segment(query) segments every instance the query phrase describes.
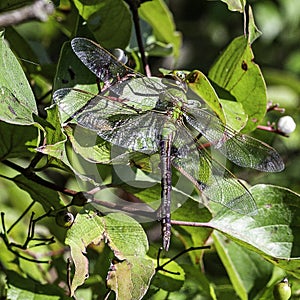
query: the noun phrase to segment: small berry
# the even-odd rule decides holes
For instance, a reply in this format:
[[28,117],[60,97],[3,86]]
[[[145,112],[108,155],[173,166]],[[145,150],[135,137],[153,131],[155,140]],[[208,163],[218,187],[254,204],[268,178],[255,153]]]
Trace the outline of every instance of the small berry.
[[289,134],[293,132],[295,130],[296,126],[296,124],[291,116],[284,116],[280,118],[277,124],[277,127],[279,131],[285,134]]

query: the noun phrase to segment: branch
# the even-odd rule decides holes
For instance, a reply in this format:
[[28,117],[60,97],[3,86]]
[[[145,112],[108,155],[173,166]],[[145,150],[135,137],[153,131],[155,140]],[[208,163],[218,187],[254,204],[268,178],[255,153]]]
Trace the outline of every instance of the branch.
[[142,35],[140,25],[138,12],[138,8],[142,2],[151,1],[149,0],[123,0],[129,5],[130,11],[131,9],[135,29],[136,33],[136,36],[140,54],[141,55],[141,59],[145,74],[148,77],[152,76],[151,75],[150,67],[149,67],[145,53],[144,47],[142,39]]
[[38,0],[32,4],[12,11],[4,13],[0,15],[0,27],[6,27],[17,24],[36,19],[43,22],[47,20],[49,15],[51,15],[54,11],[54,7],[53,3],[48,0]]
[[[119,205],[115,203],[102,201],[94,198],[92,193],[96,193],[99,187],[91,191],[82,193],[59,186],[42,178],[37,175],[29,168],[24,168],[8,160],[4,160],[0,162],[11,168],[19,172],[23,175],[28,179],[48,188],[72,197],[74,198],[69,205],[82,205],[86,203],[86,201],[80,199],[81,194],[85,199],[102,206],[110,209],[123,211],[128,213],[140,215],[146,217],[152,218],[156,219],[156,212],[149,209],[149,211],[145,211],[129,206]],[[105,188],[112,187],[114,185],[106,185]],[[12,180],[14,179],[8,178],[6,178]]]
[[73,196],[78,193],[74,191],[66,188],[61,187],[51,182],[45,180],[34,173],[30,170],[22,167],[12,162],[7,160],[2,160],[4,161],[0,162],[11,168],[19,172],[27,178],[39,184],[48,188],[62,193],[69,196]]
[[174,272],[164,269],[164,267],[173,261],[174,261],[179,257],[186,253],[187,253],[191,251],[199,250],[210,249],[210,246],[201,246],[197,247],[191,247],[187,249],[184,250],[170,259],[166,262],[164,264],[160,265],[159,260],[160,254],[162,250],[162,248],[159,248],[159,250],[157,258],[157,263],[156,272],[160,271],[164,271],[168,273],[176,275],[180,275],[180,273],[178,272]]

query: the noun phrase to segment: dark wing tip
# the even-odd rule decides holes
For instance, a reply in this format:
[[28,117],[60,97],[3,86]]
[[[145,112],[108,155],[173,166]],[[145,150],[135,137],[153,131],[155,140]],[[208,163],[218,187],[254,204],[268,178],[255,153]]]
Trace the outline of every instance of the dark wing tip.
[[257,168],[263,171],[272,172],[280,172],[284,170],[285,166],[283,160],[276,150],[272,149],[271,148],[267,155],[265,158],[261,163],[259,166],[261,168]]

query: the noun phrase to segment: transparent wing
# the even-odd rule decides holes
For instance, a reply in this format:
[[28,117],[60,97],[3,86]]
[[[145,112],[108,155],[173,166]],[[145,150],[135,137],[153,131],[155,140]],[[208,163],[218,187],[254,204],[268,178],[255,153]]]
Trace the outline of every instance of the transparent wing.
[[71,41],[71,45],[73,50],[77,56],[89,70],[93,72],[101,81],[106,82],[111,81],[115,82],[123,78],[123,79],[132,76],[138,76],[138,74],[117,60],[117,58],[94,42],[88,39],[78,37],[80,38],[75,38]]
[[109,98],[99,95],[94,96],[90,100],[91,94],[83,91],[66,88],[55,92],[53,97],[55,102],[59,107],[63,111],[83,127],[96,132],[103,139],[113,144],[130,150],[142,152],[147,154],[157,152],[158,150],[162,129],[166,121],[166,116],[149,111],[142,113],[138,112],[135,108],[129,106],[122,102],[114,101]]
[[284,164],[282,159],[275,149],[264,143],[252,137],[238,133],[228,127],[225,126],[217,116],[203,109],[195,108],[185,111],[185,118],[188,124],[189,124],[204,136],[208,141],[212,143],[212,146],[218,150],[230,160],[240,166],[245,167],[250,167],[261,171],[274,172],[280,171],[284,169]]
[[133,106],[140,109],[145,110],[155,109],[160,111],[167,110],[167,108],[173,105],[174,106],[179,102],[186,102],[186,95],[183,89],[178,86],[174,85],[174,81],[166,79],[155,77],[142,77],[140,78],[133,78],[124,82],[119,82],[109,87],[105,92],[109,91],[109,96],[121,99],[129,105]]
[[[168,81],[165,79],[143,77],[121,63],[112,55],[95,43],[85,38],[74,38],[71,43],[73,50],[83,63],[103,81],[107,81],[118,82],[118,84],[112,84],[109,89],[110,96],[120,99],[131,107],[141,111],[146,111],[151,109],[155,109],[159,111],[166,111],[170,106],[174,106],[178,103],[186,102],[186,97],[184,91],[178,87],[174,88],[174,81]],[[284,164],[278,153],[271,147],[251,137],[239,134],[227,127],[214,115],[204,110],[197,107],[190,106],[185,104],[185,113],[186,121],[210,141],[214,147],[235,163],[243,167],[249,167],[264,171],[273,172],[280,171],[284,168]],[[89,117],[97,117],[89,112]],[[132,78],[124,81],[124,79]],[[98,123],[94,120],[94,124]]]
[[[157,152],[159,149],[159,143],[165,121],[165,116],[161,116],[151,112],[148,112],[144,114],[127,116],[124,118],[117,117],[106,121],[106,128],[101,123],[96,133],[103,139],[121,147],[134,151],[150,154]],[[85,126],[89,121],[88,117],[85,113],[83,118],[79,117],[78,120],[80,125]],[[91,128],[95,128],[94,123]]]
[[[174,95],[176,89],[178,94],[180,91],[179,85],[170,92],[170,87],[175,87],[174,80],[163,78],[152,77],[148,78],[136,72],[120,62],[116,57],[91,40],[84,38],[74,38],[71,42],[72,49],[85,66],[96,75],[99,79],[105,83],[110,83],[105,87],[105,91],[108,87],[113,96],[121,98],[134,103],[135,104],[141,104],[150,108],[154,108],[157,104],[162,106],[162,102],[167,103],[166,98],[169,101],[176,99],[180,99],[180,101],[184,101],[184,94],[182,90],[179,97]],[[160,102],[157,100],[163,98],[162,95],[168,95]]]
[[102,119],[109,118],[116,115],[126,115],[137,114],[137,111],[133,107],[127,106],[124,103],[116,101],[112,101],[111,99],[101,95],[97,95],[81,90],[69,88],[64,88],[58,90],[54,92],[53,97],[54,102],[59,106],[60,110],[67,114],[69,118],[74,118],[76,121],[79,115],[83,116],[86,110],[90,117],[93,113],[93,118],[97,118]]
[[184,175],[210,200],[220,204],[236,212],[244,214],[254,214],[256,211],[256,204],[251,194],[241,182],[223,166],[211,158],[210,154],[205,149],[199,150],[196,143],[190,143],[193,138],[189,133],[181,128],[177,128],[177,135],[173,143],[175,151],[173,154],[172,164],[176,168]]

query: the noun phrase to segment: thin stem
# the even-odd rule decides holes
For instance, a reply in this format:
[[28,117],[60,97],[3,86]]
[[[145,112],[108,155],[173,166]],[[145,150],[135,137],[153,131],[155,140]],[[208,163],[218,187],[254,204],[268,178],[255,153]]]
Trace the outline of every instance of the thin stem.
[[22,248],[21,246],[14,243],[10,243],[7,236],[7,233],[5,225],[4,216],[5,215],[2,211],[1,213],[1,220],[3,231],[3,233],[0,233],[0,238],[1,236],[8,250],[14,254],[18,257],[31,262],[40,263],[49,263],[49,261],[41,261],[34,259],[29,258],[25,256],[24,256],[17,251],[11,248],[14,247]]
[[142,39],[142,35],[140,27],[140,23],[138,13],[138,8],[140,5],[140,1],[134,0],[123,0],[129,5],[132,15],[135,29],[137,41],[141,58],[142,63],[146,76],[149,77],[151,76],[151,73],[149,65],[146,57],[143,43]]
[[266,131],[275,133],[285,137],[288,135],[279,130],[272,124],[270,125],[266,125],[268,126],[262,125],[258,125],[257,128],[258,129]]
[[16,224],[20,222],[20,221],[28,212],[32,207],[34,205],[35,201],[32,201],[30,205],[29,203],[29,205],[19,217],[10,227],[7,231],[7,233],[11,233],[9,232],[14,228]]
[[38,163],[44,156],[45,155],[40,152],[37,152],[36,154],[30,163],[27,169],[30,170],[34,169]]
[[3,235],[1,232],[0,235],[3,239],[6,245],[7,242],[8,244],[8,240],[6,228],[4,219],[5,213],[3,212],[1,212],[1,222],[3,231]]
[[[60,187],[56,185],[41,178],[35,174],[19,166],[12,162],[6,160],[1,162],[13,169],[18,171],[30,180],[31,180],[43,186],[45,186],[56,191],[61,192],[66,195],[74,197],[76,194],[81,193],[76,191]],[[156,211],[146,211],[138,210],[132,207],[124,207],[124,206],[109,202],[107,202],[95,199],[93,197],[91,194],[95,193],[99,188],[95,188],[94,190],[91,190],[91,193],[84,193],[84,196],[89,200],[104,207],[122,211],[132,213],[151,218],[152,219],[156,219]],[[46,214],[39,217],[35,220],[35,222],[43,218],[51,213],[49,210]],[[14,180],[10,178],[2,175],[1,176],[9,180]],[[108,185],[104,188],[115,187],[112,185]],[[105,187],[100,187],[101,190]],[[71,202],[70,206],[73,203]]]
[[43,95],[38,99],[37,100],[38,103],[42,102],[42,101],[50,95],[51,95],[51,94],[53,90],[51,90],[53,89],[49,90]]
[[114,210],[117,210],[129,213],[136,215],[147,217],[152,219],[156,219],[156,211],[147,211],[136,209],[135,207],[131,207],[129,206],[125,207],[124,205],[119,205],[115,203],[102,201],[97,199],[90,199],[92,203],[94,203],[103,206],[107,208],[110,208]]
[[175,272],[164,269],[164,267],[184,254],[189,252],[192,251],[199,250],[210,249],[210,246],[201,246],[197,247],[191,247],[187,249],[184,250],[163,264],[161,265],[159,265],[159,257],[161,253],[162,249],[163,248],[160,248],[158,253],[157,264],[156,271],[164,271],[168,273],[176,275],[180,275],[180,273],[179,272]]
[[273,111],[277,111],[281,113],[284,113],[285,112],[285,108],[283,108],[279,107],[279,104],[273,104],[270,100],[267,104],[267,112]]
[[[31,248],[31,249],[35,247],[43,246],[48,245],[55,243],[55,241],[54,237],[50,237],[52,238],[44,239],[45,238],[39,240],[43,241],[44,242],[42,242],[34,244],[27,248]],[[39,239],[32,239],[33,242],[33,240],[37,240]]]
[[34,231],[35,225],[33,221],[34,215],[36,213],[32,212],[30,219],[28,230],[27,238],[23,246],[24,246],[25,250],[26,249],[28,244],[34,235]]

